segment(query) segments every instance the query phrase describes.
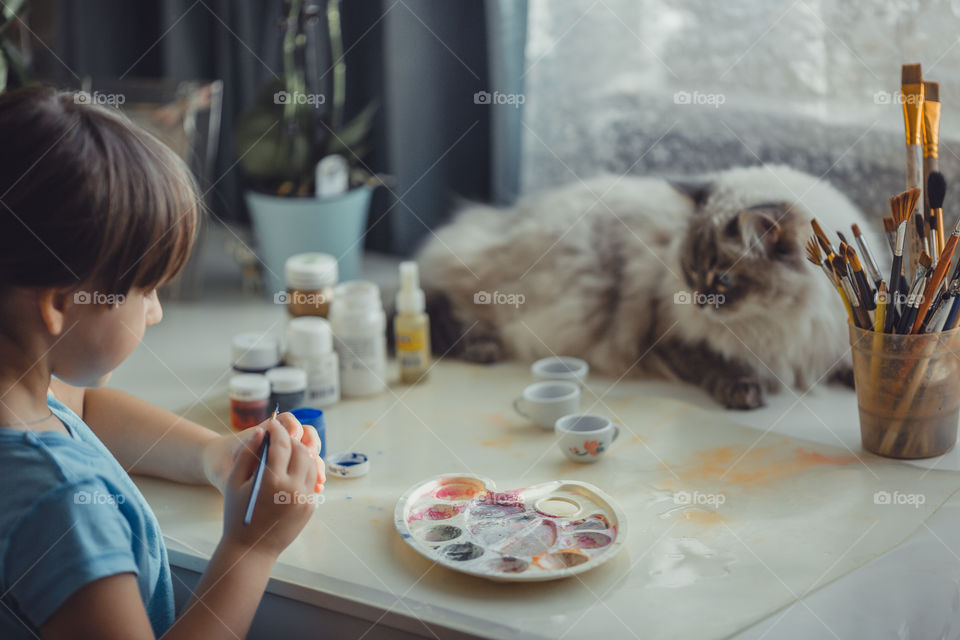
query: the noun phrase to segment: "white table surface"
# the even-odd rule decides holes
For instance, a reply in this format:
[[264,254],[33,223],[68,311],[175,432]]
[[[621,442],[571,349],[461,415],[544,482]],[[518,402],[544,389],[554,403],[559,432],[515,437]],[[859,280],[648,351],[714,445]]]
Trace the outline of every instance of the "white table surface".
[[[797,602],[739,634],[738,638],[957,637],[960,630],[960,502],[955,495],[907,542],[871,563],[810,594],[801,594]],[[210,406],[211,420],[224,420],[222,400],[229,374],[229,338],[236,333],[258,329],[281,333],[286,321],[285,309],[257,300],[229,297],[192,303],[165,304],[164,322],[148,330],[143,343],[115,372],[109,384],[172,410]],[[805,394],[789,390],[769,397],[766,407],[749,412],[724,411],[697,388],[657,381],[630,382],[641,394],[674,398],[720,414],[742,424],[849,449],[853,453],[861,452],[854,392],[839,387],[819,386]],[[138,478],[138,483],[153,506],[164,530],[202,532],[207,538],[219,536],[219,513],[217,493],[205,488],[189,488],[190,499],[205,517],[189,522],[165,521],[170,488],[162,481]],[[287,596],[324,606],[351,607],[350,602],[333,602],[311,587],[311,580],[330,588],[321,577],[278,567],[272,587]],[[398,614],[417,617],[416,605],[402,601],[403,594],[370,593],[357,599],[356,615],[369,617],[371,612],[392,607]],[[209,556],[205,550],[185,547],[175,539],[168,539],[172,564],[200,570]],[[475,620],[449,620],[450,626],[478,633],[506,637],[515,633],[492,622],[485,625]],[[960,461],[956,450],[940,458],[915,464],[957,471]],[[332,478],[328,483],[328,500],[361,488]],[[347,446],[330,433],[331,450]],[[371,515],[391,523],[393,513]],[[412,624],[409,630],[430,635],[423,627]],[[398,539],[384,539],[382,544],[400,543]],[[181,486],[174,495],[185,496]]]

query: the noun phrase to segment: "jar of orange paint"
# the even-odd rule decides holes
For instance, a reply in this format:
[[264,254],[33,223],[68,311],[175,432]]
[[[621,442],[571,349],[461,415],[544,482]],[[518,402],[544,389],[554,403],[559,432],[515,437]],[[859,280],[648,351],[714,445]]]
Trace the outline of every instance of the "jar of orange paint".
[[270,382],[265,375],[255,374],[242,374],[231,377],[229,384],[230,408],[231,426],[238,431],[257,426],[269,418],[269,401],[271,390]]

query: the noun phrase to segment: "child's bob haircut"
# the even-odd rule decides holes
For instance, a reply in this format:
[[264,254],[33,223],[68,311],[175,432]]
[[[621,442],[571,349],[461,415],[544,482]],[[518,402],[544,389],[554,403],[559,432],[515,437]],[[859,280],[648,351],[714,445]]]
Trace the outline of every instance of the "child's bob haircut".
[[0,95],[0,293],[12,287],[48,287],[70,291],[88,287],[107,293],[126,295],[132,289],[152,290],[177,275],[188,259],[196,233],[199,207],[196,186],[188,168],[172,150],[148,133],[134,126],[120,112],[81,101],[74,94],[46,88],[31,87]]

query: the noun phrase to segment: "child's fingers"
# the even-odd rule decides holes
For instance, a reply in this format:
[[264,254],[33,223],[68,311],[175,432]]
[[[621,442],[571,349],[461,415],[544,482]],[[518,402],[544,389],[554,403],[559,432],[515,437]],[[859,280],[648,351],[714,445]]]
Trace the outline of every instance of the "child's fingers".
[[319,452],[321,443],[318,433],[313,425],[307,424],[306,425],[302,425],[303,433],[300,441],[307,446]]
[[277,415],[277,420],[282,424],[289,434],[292,439],[297,440],[301,440],[303,436],[303,426],[292,413],[286,412]]
[[240,446],[231,472],[228,479],[228,485],[236,487],[248,480],[255,471],[258,463],[259,448],[264,438],[265,432],[262,428],[256,428],[252,438],[248,439],[245,444]]
[[267,464],[272,473],[279,474],[285,474],[290,460],[292,442],[287,429],[276,420],[270,420],[268,424],[271,439],[268,453]]
[[[298,482],[302,481],[307,478],[308,472],[315,470],[315,464],[313,456],[308,448],[301,443],[294,441],[292,444],[292,451],[287,470],[288,476]],[[308,485],[312,485],[312,480]]]
[[314,455],[316,470],[316,476],[311,481],[314,485],[314,492],[319,492],[321,486],[325,481],[325,470],[323,462],[320,456],[323,452],[320,450],[321,442],[318,434],[315,428],[311,424],[303,425],[304,432],[302,440],[301,440],[308,449]]

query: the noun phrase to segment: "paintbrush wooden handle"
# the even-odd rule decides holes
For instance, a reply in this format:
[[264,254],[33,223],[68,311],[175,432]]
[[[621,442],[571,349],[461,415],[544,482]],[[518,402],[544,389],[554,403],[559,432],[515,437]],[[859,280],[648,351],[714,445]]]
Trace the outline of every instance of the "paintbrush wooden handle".
[[894,255],[891,269],[890,284],[890,288],[888,294],[890,298],[887,309],[884,330],[885,333],[894,333],[895,324],[898,318],[900,305],[902,301],[901,282],[901,274],[902,256]]
[[935,270],[926,285],[918,312],[911,333],[918,333],[924,317],[932,302],[934,296],[949,268],[953,253],[957,244],[958,238],[952,233],[948,240]]
[[909,250],[907,276],[911,279],[916,270],[923,247],[923,238],[918,236],[914,227],[913,219],[918,210],[922,210],[925,189],[922,184],[923,173],[922,150],[920,145],[907,145],[906,150],[906,189],[918,188],[922,191],[908,222],[907,231],[909,242]]

